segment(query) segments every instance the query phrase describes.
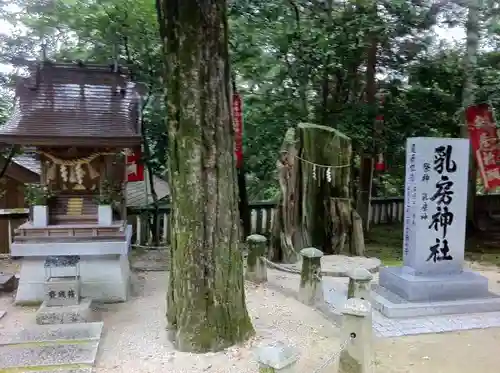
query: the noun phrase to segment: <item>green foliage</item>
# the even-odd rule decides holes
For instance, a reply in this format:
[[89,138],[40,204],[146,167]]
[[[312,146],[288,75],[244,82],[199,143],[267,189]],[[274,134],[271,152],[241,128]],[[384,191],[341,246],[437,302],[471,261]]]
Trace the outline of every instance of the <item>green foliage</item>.
[[47,205],[50,199],[54,196],[51,190],[47,186],[38,184],[25,184],[25,190],[24,194],[26,203],[30,206],[41,205]]
[[[231,4],[229,18],[232,67],[237,87],[243,97],[245,165],[250,199],[273,199],[278,191],[276,179],[276,160],[286,130],[300,122],[310,122],[335,127],[352,138],[355,154],[373,150],[373,123],[377,111],[384,113],[385,125],[382,138],[376,140],[384,149],[389,168],[387,173],[376,178],[377,194],[400,194],[402,188],[405,139],[410,136],[457,136],[462,118],[462,92],[465,73],[463,66],[464,49],[444,44],[436,45],[432,29],[439,17],[452,26],[464,22],[464,9],[449,2],[402,0],[395,1],[349,0],[345,2],[292,0],[233,0]],[[18,25],[11,34],[0,36],[1,61],[10,63],[39,56],[42,41],[46,41],[48,56],[53,59],[83,60],[108,64],[115,58],[130,67],[136,81],[143,83],[145,92],[142,119],[146,163],[155,173],[165,176],[168,140],[165,125],[166,109],[163,96],[163,53],[154,2],[143,0],[15,0],[19,12],[3,12],[4,18]],[[477,86],[476,99],[500,106],[500,53],[484,52],[480,55],[475,75]],[[482,27],[488,42],[495,46],[498,38],[498,4],[491,0],[483,13]],[[377,93],[385,97],[385,106],[378,109],[370,98],[371,82],[366,71],[372,47],[376,48]],[[12,83],[12,76],[6,75],[1,78],[4,84]],[[0,123],[4,111],[0,106]]]
[[100,188],[100,194],[95,197],[96,201],[99,205],[112,205],[116,204],[121,195],[122,185],[116,182],[112,182],[108,180],[102,180]]

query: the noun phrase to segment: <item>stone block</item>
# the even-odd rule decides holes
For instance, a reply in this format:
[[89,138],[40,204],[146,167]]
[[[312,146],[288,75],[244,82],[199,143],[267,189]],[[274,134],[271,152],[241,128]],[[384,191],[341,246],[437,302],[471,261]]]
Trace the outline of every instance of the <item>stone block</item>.
[[281,342],[276,342],[260,347],[256,353],[259,366],[259,372],[262,373],[292,373],[299,356],[295,350]]
[[59,324],[57,325],[33,325],[23,330],[11,333],[4,333],[0,334],[0,346],[3,345],[28,343],[37,342],[75,341],[93,340],[99,341],[103,328],[103,322],[95,322],[93,323]]
[[10,274],[0,273],[0,291],[9,293],[14,291],[16,289],[17,285],[17,280],[15,276],[16,275]]
[[94,314],[91,307],[91,299],[82,299],[79,305],[61,306],[48,306],[45,301],[36,313],[36,321],[38,325],[58,324],[81,323],[94,321]]
[[489,292],[487,278],[477,273],[470,271],[466,271],[456,274],[449,274],[415,275],[410,272],[406,271],[406,267],[384,267],[380,269],[379,285],[409,301],[415,302],[426,301],[451,301],[463,299],[471,299],[488,297]]
[[76,305],[79,303],[80,293],[80,284],[79,277],[73,276],[67,276],[65,277],[52,277],[48,279],[45,284],[45,289],[46,299],[45,299],[47,306],[63,306]]
[[95,360],[98,348],[99,341],[90,341],[90,342],[70,344],[65,344],[43,345],[39,346],[33,345],[8,345],[0,346],[0,371],[7,370],[14,370],[14,368],[24,369],[27,371],[34,371],[43,369],[45,367],[53,367],[59,365],[82,364],[92,366]]

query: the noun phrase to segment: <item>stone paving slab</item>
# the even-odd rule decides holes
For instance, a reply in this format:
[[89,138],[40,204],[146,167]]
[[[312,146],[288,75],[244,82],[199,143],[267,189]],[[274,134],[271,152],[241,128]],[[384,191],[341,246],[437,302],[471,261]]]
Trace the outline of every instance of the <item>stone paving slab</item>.
[[[0,347],[0,369],[15,368],[26,368],[75,364],[82,364],[91,365],[95,362],[99,341],[90,341],[90,342],[71,344],[61,344],[38,346],[14,345],[5,345]],[[33,369],[25,369],[29,371],[33,371]]]
[[17,332],[7,333],[0,333],[0,345],[19,344],[29,342],[40,342],[81,340],[99,340],[103,329],[103,322],[97,322],[93,323],[64,324],[54,325],[35,325]]
[[[348,277],[348,272],[353,269],[358,268],[366,268],[369,272],[374,273],[378,272],[381,262],[378,258],[358,257],[351,257],[343,255],[326,255],[321,258],[321,267],[323,276],[340,277]],[[302,258],[297,263],[291,264],[279,264],[279,267],[283,267],[291,271],[300,273],[302,266]]]
[[[476,329],[481,328],[500,327],[500,312],[490,312],[476,313],[403,318],[388,318],[377,311],[373,309],[373,327],[375,334],[379,337],[394,337],[412,335],[447,332]],[[347,298],[348,279],[344,278],[323,277],[322,281],[324,294],[325,303],[320,307],[320,311],[332,315],[340,312]],[[288,296],[296,297],[299,288],[300,276],[290,273],[280,273],[275,270],[268,270],[268,284],[272,289],[277,290]],[[322,310],[321,307],[325,307],[329,310]]]

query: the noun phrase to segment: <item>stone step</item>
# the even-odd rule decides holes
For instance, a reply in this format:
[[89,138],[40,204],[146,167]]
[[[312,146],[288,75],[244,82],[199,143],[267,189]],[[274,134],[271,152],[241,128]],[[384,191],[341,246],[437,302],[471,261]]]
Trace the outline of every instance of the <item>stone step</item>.
[[7,333],[2,332],[0,335],[0,346],[4,345],[41,342],[70,341],[86,341],[99,340],[103,329],[103,322],[95,322],[91,323],[64,324],[48,325],[35,325],[17,332]]
[[[26,370],[18,371],[20,370],[15,370],[16,373],[92,373],[92,367],[78,368],[65,367],[59,368],[61,367],[57,367],[53,369],[50,369],[42,368],[42,370]],[[11,373],[9,372],[7,371],[7,373]]]
[[48,306],[46,301],[43,303],[37,312],[36,317],[36,323],[40,325],[57,324],[85,323],[93,321],[97,321],[91,307],[92,299],[81,299],[80,304],[67,306]]
[[14,371],[14,368],[21,368],[30,371],[42,370],[46,367],[54,368],[59,365],[81,364],[90,367],[94,364],[98,348],[99,341],[90,341],[88,342],[69,344],[58,344],[35,346],[37,345],[25,345],[21,344],[0,346],[0,372],[5,372]]

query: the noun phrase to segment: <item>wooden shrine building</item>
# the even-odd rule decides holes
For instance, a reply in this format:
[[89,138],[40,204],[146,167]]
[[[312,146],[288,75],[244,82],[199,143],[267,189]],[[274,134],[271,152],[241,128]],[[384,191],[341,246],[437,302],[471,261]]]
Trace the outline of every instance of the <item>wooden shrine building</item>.
[[31,202],[33,212],[31,220],[19,227],[11,245],[11,255],[23,257],[16,303],[42,301],[44,297],[43,282],[45,256],[80,255],[81,296],[102,301],[124,301],[127,297],[129,277],[128,255],[132,231],[126,222],[126,150],[139,147],[141,143],[139,115],[140,96],[126,69],[99,65],[67,64],[44,62],[30,67],[28,78],[21,79],[16,86],[14,113],[5,126],[0,127],[0,143],[14,145],[35,147],[40,159],[40,185]]

